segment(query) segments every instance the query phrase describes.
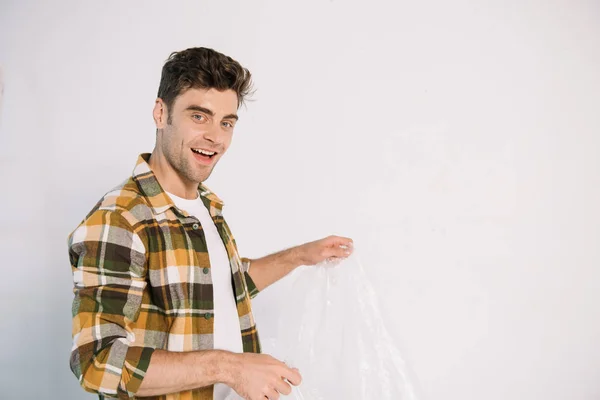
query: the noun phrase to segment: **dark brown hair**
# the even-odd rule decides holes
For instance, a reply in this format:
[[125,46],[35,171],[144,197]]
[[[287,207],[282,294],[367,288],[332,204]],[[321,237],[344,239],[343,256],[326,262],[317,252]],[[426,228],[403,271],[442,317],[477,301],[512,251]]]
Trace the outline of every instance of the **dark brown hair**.
[[236,61],[230,57],[209,48],[197,47],[171,53],[163,67],[158,93],[158,97],[168,106],[168,123],[171,123],[171,109],[177,96],[192,88],[209,89],[213,88],[221,91],[229,89],[233,90],[237,93],[239,107],[252,92],[252,84],[251,75],[248,69],[244,68]]

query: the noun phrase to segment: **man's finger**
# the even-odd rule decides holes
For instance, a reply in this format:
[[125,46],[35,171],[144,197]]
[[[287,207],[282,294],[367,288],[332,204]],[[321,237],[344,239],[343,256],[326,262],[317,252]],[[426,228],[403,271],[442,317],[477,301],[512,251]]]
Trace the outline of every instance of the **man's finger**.
[[296,386],[300,385],[302,378],[297,368],[285,368],[281,376],[293,385]]
[[268,388],[265,392],[266,397],[270,400],[279,400],[280,396],[280,395],[276,390],[272,388]]
[[336,246],[325,249],[325,253],[324,256],[327,258],[335,257],[340,258],[345,258],[351,255],[353,250],[353,248],[352,247],[342,246]]
[[276,383],[275,388],[278,392],[284,395],[289,395],[291,392],[292,391],[291,386],[282,379],[280,381]]
[[330,245],[339,246],[343,246],[352,247],[353,245],[353,240],[350,238],[338,236],[333,235],[328,238],[328,241]]

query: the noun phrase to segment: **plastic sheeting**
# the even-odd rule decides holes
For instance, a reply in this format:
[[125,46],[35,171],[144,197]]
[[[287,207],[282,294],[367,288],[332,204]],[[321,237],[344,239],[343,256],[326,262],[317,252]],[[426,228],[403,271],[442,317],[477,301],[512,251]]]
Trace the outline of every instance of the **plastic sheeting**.
[[385,327],[379,311],[375,294],[357,257],[353,255],[337,264],[323,263],[317,266],[299,268],[288,279],[293,280],[291,292],[281,301],[282,315],[279,321],[277,337],[263,343],[264,351],[283,361],[288,365],[299,369],[303,377],[303,383],[298,387],[293,387],[292,394],[280,399],[304,400],[417,400],[414,382],[410,377],[409,370]]

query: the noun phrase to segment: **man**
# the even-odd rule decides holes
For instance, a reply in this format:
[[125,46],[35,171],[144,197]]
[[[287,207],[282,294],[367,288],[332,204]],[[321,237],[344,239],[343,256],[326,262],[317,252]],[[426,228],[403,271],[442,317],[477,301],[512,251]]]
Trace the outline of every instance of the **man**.
[[153,115],[156,126],[156,144],[152,154],[141,154],[130,178],[104,196],[69,237],[69,253],[74,279],[72,370],[86,390],[96,393],[101,397],[172,399],[224,399],[234,390],[242,397],[251,400],[277,399],[302,381],[298,371],[261,352],[250,300],[260,291],[283,277],[300,265],[313,265],[328,259],[345,258],[351,253],[352,241],[347,238],[332,236],[254,260],[239,257],[235,240],[222,215],[223,202],[203,184],[228,148],[238,119],[237,111],[251,89],[251,74],[234,60],[211,49],[191,48],[171,55],[164,66]]

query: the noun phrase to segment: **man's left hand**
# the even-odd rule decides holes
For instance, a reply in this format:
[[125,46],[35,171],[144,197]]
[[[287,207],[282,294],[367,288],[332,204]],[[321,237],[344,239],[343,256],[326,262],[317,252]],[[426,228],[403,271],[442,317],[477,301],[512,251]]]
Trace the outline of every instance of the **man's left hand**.
[[353,243],[352,239],[333,235],[325,238],[298,246],[296,249],[298,253],[299,259],[302,265],[314,265],[327,260],[334,262],[346,258],[352,254],[353,248]]

